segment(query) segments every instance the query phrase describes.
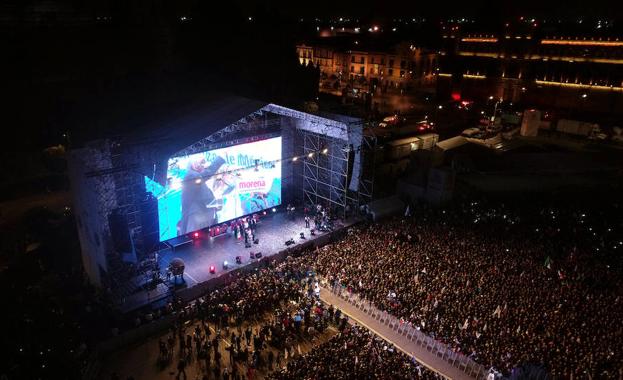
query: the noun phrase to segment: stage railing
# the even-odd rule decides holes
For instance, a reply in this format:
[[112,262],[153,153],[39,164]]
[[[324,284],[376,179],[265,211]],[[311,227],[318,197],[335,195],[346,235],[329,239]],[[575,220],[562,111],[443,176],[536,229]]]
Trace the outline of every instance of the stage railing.
[[326,289],[335,295],[344,300],[370,317],[383,325],[387,326],[397,334],[403,336],[408,340],[425,349],[463,372],[467,375],[473,378],[486,380],[489,372],[483,365],[477,363],[462,353],[454,350],[444,343],[429,336],[418,329],[409,322],[397,318],[385,310],[381,310],[374,306],[371,301],[343,287],[339,284],[331,285],[323,280]]

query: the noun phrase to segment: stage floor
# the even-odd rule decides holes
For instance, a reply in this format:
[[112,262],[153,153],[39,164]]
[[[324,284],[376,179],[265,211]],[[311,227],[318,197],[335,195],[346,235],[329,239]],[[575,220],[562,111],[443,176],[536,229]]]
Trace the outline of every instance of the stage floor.
[[[263,217],[257,225],[256,236],[259,240],[259,244],[252,244],[250,248],[245,248],[244,239],[237,240],[231,232],[212,238],[204,236],[186,245],[173,249],[167,249],[159,252],[159,259],[160,267],[164,272],[173,258],[181,258],[185,264],[184,276],[187,286],[191,287],[246,265],[250,262],[249,252],[261,252],[263,257],[272,256],[284,250],[318,238],[327,234],[326,232],[316,232],[316,236],[310,236],[310,229],[305,228],[303,215],[287,215],[283,213],[275,213]],[[356,220],[346,222],[336,221],[335,230],[352,225]],[[284,242],[291,238],[295,240],[295,245],[286,246]],[[242,256],[242,264],[235,264],[236,256]],[[212,274],[208,271],[211,265],[215,265],[216,273]],[[229,265],[227,270],[223,269],[223,261],[228,261]],[[300,239],[300,232],[304,232],[306,239]]]

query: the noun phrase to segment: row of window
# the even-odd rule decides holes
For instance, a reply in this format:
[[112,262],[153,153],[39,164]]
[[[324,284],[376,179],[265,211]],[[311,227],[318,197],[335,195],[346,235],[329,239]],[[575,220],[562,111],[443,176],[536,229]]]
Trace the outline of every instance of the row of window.
[[311,50],[301,50],[300,58],[311,58],[312,56],[312,54]]
[[[310,50],[302,50],[300,56],[302,58],[311,58],[312,54]],[[400,69],[407,69],[408,64],[406,60],[400,60]],[[394,67],[394,63],[395,63],[394,59],[388,59],[388,67]],[[361,56],[359,58],[359,64],[365,64],[366,60],[365,57]],[[379,65],[384,66],[385,64],[385,58],[381,57],[380,60]],[[371,64],[376,64],[375,57],[370,57],[369,62]],[[356,63],[356,56],[352,55],[351,58],[351,63]],[[325,57],[316,57],[319,58],[327,58]]]
[[[435,64],[435,60],[433,59],[422,61],[422,67],[417,67],[414,61],[410,63],[404,60],[400,62],[401,69],[400,76],[403,77],[406,70],[412,70],[417,73],[416,76],[420,76],[422,72],[427,73],[430,71],[434,70]],[[383,75],[383,71],[385,68],[385,58],[380,58],[380,64],[375,64],[375,57],[369,57],[370,63],[373,66],[369,68],[369,74],[377,74]],[[323,58],[323,59],[316,57],[315,62],[316,65],[323,67],[331,68],[332,64],[332,59]],[[301,63],[304,64],[312,60],[303,58],[311,55],[308,50],[301,50]],[[365,68],[363,67],[357,68],[352,65],[350,70],[353,74],[356,70],[361,75],[365,75]],[[353,63],[365,65],[365,57],[359,56],[360,63],[355,62],[357,56],[351,56],[351,62]],[[388,69],[389,76],[393,76],[393,69],[394,59],[388,59],[389,64]]]
[[[359,70],[359,74],[361,75],[365,75],[365,67],[360,65]],[[388,68],[388,76],[393,76],[394,72],[394,70],[390,68],[389,70]],[[406,74],[404,70],[400,70],[399,74],[401,78],[405,76],[405,74]],[[355,72],[355,66],[351,66],[350,68],[350,72],[353,73]],[[370,74],[374,75],[375,73],[373,67],[370,71]],[[383,75],[383,70],[379,70],[378,74]]]
[[[401,69],[405,69],[407,64],[406,60],[401,60],[400,63],[400,67]],[[388,66],[393,68],[394,64],[394,59],[389,59],[388,62]],[[365,57],[361,56],[359,58],[359,63],[361,64],[365,64]],[[379,64],[381,65],[385,65],[385,58],[381,57],[380,60]],[[354,56],[351,56],[351,63],[356,63],[356,56],[352,55]],[[370,57],[370,64],[375,64],[375,57]]]

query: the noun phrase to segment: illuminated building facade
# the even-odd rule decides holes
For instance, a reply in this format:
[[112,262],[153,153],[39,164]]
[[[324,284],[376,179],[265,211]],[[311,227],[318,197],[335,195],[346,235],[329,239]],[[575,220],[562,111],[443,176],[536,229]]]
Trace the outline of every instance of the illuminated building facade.
[[320,90],[324,92],[340,92],[346,88],[350,88],[365,92],[400,90],[406,90],[434,84],[438,57],[437,53],[406,43],[400,43],[386,50],[365,47],[356,41],[350,46],[332,46],[326,43],[320,44],[301,44],[297,46],[297,52],[300,64],[305,65],[313,64],[321,70]]
[[441,53],[438,77],[438,89],[440,93],[460,92],[463,96],[481,100],[491,96],[513,102],[523,102],[532,106],[611,113],[623,113],[623,40],[604,37],[599,38],[535,35],[539,33],[507,33],[498,34],[442,34],[443,47]]

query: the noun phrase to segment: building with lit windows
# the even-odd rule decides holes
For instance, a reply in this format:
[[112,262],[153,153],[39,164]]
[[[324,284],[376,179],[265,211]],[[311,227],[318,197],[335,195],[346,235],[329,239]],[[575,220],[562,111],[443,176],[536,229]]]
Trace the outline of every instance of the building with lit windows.
[[440,54],[440,69],[438,73],[438,94],[452,93],[475,99],[485,99],[491,96],[513,102],[520,102],[539,107],[606,113],[623,113],[623,41],[617,38],[546,35],[542,32],[530,32],[517,33],[508,32],[493,34],[442,34],[443,48]]
[[366,46],[358,41],[346,41],[337,39],[332,41],[323,40],[321,44],[301,44],[297,46],[297,52],[300,64],[305,65],[313,64],[321,70],[320,91],[336,93],[340,93],[345,89],[352,89],[363,92],[369,92],[399,90],[408,90],[420,87],[434,85],[438,57],[437,53],[405,42],[396,44],[386,49]]

